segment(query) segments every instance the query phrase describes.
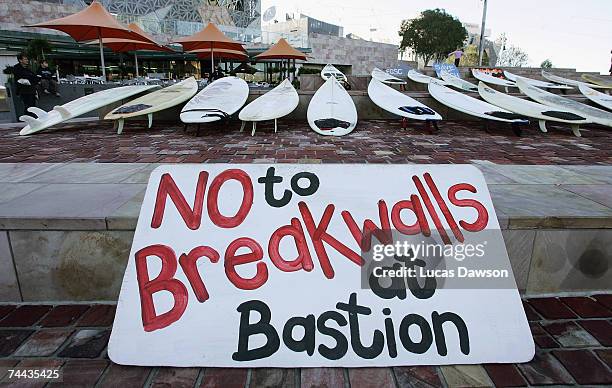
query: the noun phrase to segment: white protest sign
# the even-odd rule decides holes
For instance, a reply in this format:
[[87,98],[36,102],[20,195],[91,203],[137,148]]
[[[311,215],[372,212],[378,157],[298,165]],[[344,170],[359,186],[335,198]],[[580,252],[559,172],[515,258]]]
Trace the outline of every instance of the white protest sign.
[[[533,357],[534,345],[485,181],[480,171],[470,165],[264,165],[205,164],[161,166],[150,176],[119,298],[108,354],[115,363],[131,365],[234,367],[284,367],[424,365],[525,362]],[[426,268],[425,248],[416,255],[424,260],[409,259],[399,242],[393,247],[394,235],[403,235],[422,245],[435,240],[446,251],[428,275],[415,275]],[[376,267],[383,252],[394,261],[393,272],[382,266],[365,276],[364,268]],[[411,244],[411,255],[421,248]]]

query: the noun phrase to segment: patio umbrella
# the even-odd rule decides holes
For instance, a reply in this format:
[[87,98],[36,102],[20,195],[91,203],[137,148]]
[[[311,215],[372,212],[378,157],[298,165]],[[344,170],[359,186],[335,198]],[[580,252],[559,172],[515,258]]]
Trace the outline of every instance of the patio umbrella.
[[89,41],[96,39],[99,40],[100,54],[103,78],[106,80],[106,75],[103,51],[103,38],[112,38],[127,39],[139,41],[147,41],[151,43],[155,43],[154,41],[131,30],[117,21],[99,2],[93,2],[87,8],[74,14],[61,18],[41,23],[25,26],[28,27],[47,28],[61,31],[69,35],[78,42]]
[[210,49],[201,49],[190,51],[190,53],[196,54],[199,59],[203,59],[208,58],[214,55],[219,58],[228,59],[248,60],[248,55],[242,51],[233,50],[225,49],[215,49],[214,52]]
[[280,59],[282,64],[282,59],[288,59],[288,64],[291,59],[307,60],[307,56],[305,54],[294,48],[282,37],[277,43],[272,46],[267,50],[255,56],[256,59]]
[[233,70],[236,73],[241,73],[250,74],[252,75],[260,71],[256,68],[246,63],[241,63],[238,67]]
[[[136,76],[139,77],[137,51],[154,51],[173,52],[175,51],[156,42],[150,37],[135,23],[131,23],[128,27],[131,31],[135,32],[150,40],[150,42],[140,41],[128,39],[110,38],[103,38],[102,41],[103,45],[115,52],[125,52],[134,51],[134,55],[136,71]],[[96,44],[96,41],[86,43],[89,44]]]
[[234,41],[222,33],[213,23],[209,23],[204,29],[197,33],[187,37],[177,39],[175,42],[181,44],[184,50],[190,52],[197,50],[210,50],[211,64],[211,71],[214,67],[214,55],[217,49],[221,49],[232,50],[242,52],[246,52],[241,44]]

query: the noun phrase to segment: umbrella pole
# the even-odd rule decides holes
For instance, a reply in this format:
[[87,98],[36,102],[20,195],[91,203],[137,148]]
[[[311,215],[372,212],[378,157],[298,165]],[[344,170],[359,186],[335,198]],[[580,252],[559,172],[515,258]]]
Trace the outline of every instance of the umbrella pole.
[[214,70],[214,50],[213,43],[211,40],[211,77]]
[[106,77],[105,65],[103,49],[103,43],[100,29],[98,28],[99,43],[100,57],[101,59],[102,75],[103,80],[105,81],[107,80]]
[[136,77],[139,77],[138,60],[137,57],[137,53],[135,50],[134,55],[135,61]]

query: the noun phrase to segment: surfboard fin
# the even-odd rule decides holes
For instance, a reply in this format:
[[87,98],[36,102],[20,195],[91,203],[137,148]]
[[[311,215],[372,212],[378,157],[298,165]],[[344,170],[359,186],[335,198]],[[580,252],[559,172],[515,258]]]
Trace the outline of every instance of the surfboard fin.
[[117,134],[121,134],[123,130],[124,124],[124,119],[120,119],[116,121],[117,127]]
[[581,137],[580,129],[578,124],[571,124],[571,129],[573,133],[576,137]]
[[148,120],[148,128],[151,128],[153,119],[153,115],[154,114],[151,113],[147,114]]
[[242,121],[241,128],[240,127],[240,132],[243,132],[244,128],[245,128],[246,122],[244,121]]
[[54,106],[53,110],[57,111],[62,117],[62,118],[66,119],[72,116],[71,115],[71,114],[65,107],[61,106]]
[[30,107],[29,106],[28,111],[34,114],[40,119],[44,119],[48,114],[47,112],[37,107]]
[[27,127],[29,127],[27,131],[25,127],[20,131],[20,135],[27,135],[33,132],[32,131],[32,130],[41,125],[41,121],[28,115],[23,115],[19,117],[20,122],[21,121],[27,123]]
[[546,126],[546,121],[544,120],[539,120],[538,125],[539,123],[539,129],[542,131],[540,132],[546,133],[548,132]]

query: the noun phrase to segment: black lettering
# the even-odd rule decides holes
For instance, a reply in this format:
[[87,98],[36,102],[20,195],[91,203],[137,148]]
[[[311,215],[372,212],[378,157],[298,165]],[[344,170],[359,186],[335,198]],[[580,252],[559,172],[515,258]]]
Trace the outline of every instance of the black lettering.
[[325,325],[328,320],[333,320],[340,326],[347,326],[347,321],[343,315],[335,311],[328,311],[321,314],[317,320],[317,328],[320,333],[332,337],[336,342],[336,347],[331,348],[323,344],[318,345],[318,352],[324,357],[330,360],[338,360],[346,355],[348,348],[348,342],[342,332],[334,328]]
[[274,195],[274,185],[277,183],[281,183],[284,179],[280,176],[275,176],[275,167],[270,167],[267,171],[266,176],[258,178],[258,182],[265,184],[265,199],[267,203],[271,206],[279,208],[284,206],[288,204],[292,196],[292,191],[285,189],[282,198],[277,200]]
[[[319,180],[317,176],[313,173],[307,172],[301,172],[294,175],[291,180],[291,187],[293,191],[297,194],[301,196],[308,196],[314,194],[318,190],[319,186]],[[298,181],[303,178],[309,180],[309,184],[307,188],[303,188],[299,186]]]
[[[291,317],[286,323],[283,330],[283,340],[286,346],[291,350],[298,352],[306,351],[309,356],[313,355],[315,348],[315,316],[311,314],[306,317]],[[293,329],[297,326],[302,326],[304,329],[304,334],[301,340],[295,340],[293,337]]]
[[351,337],[351,344],[353,349],[357,355],[365,359],[372,359],[380,355],[384,347],[384,334],[379,330],[374,330],[373,341],[371,346],[367,347],[361,343],[358,314],[367,315],[371,315],[371,309],[357,304],[357,293],[351,293],[348,304],[342,303],[340,302],[336,304],[336,309],[348,312],[349,316],[349,325]]
[[[393,358],[397,357],[397,349],[395,337],[393,321],[392,318],[385,318],[385,332],[387,340],[387,344],[389,356]],[[391,311],[388,307],[383,309],[383,314],[387,316],[391,315]]]
[[460,316],[451,312],[447,312],[440,314],[435,310],[432,314],[433,329],[435,334],[436,345],[439,355],[443,356],[447,356],[447,350],[444,331],[443,330],[443,324],[448,321],[452,322],[457,329],[459,337],[461,351],[464,355],[468,355],[470,352],[469,336],[466,324]]
[[[268,306],[264,302],[256,300],[241,303],[236,310],[241,313],[239,330],[238,351],[232,354],[232,359],[236,361],[249,361],[268,357],[275,353],[280,347],[280,340],[278,334],[275,329],[270,323],[271,319],[271,312]],[[266,336],[267,340],[265,345],[255,349],[249,350],[249,338],[253,335],[262,334]],[[251,311],[257,311],[260,315],[259,321],[251,324],[250,319]]]
[[[404,279],[399,277],[391,277],[391,284],[387,287],[381,286],[379,280],[382,279],[375,276],[373,271],[369,271],[370,275],[368,281],[370,288],[374,294],[383,299],[391,299],[396,297],[401,300],[404,300],[407,296]],[[400,270],[403,265],[396,263],[392,267],[384,266],[381,267],[381,271],[388,270]],[[377,266],[376,262],[372,261],[371,265]]]
[[[419,315],[415,314],[409,314],[404,317],[400,325],[399,336],[404,348],[410,352],[420,354],[425,353],[430,347],[433,341],[432,332],[426,319]],[[420,327],[421,339],[419,342],[414,342],[410,336],[409,331],[410,326],[414,324]]]

